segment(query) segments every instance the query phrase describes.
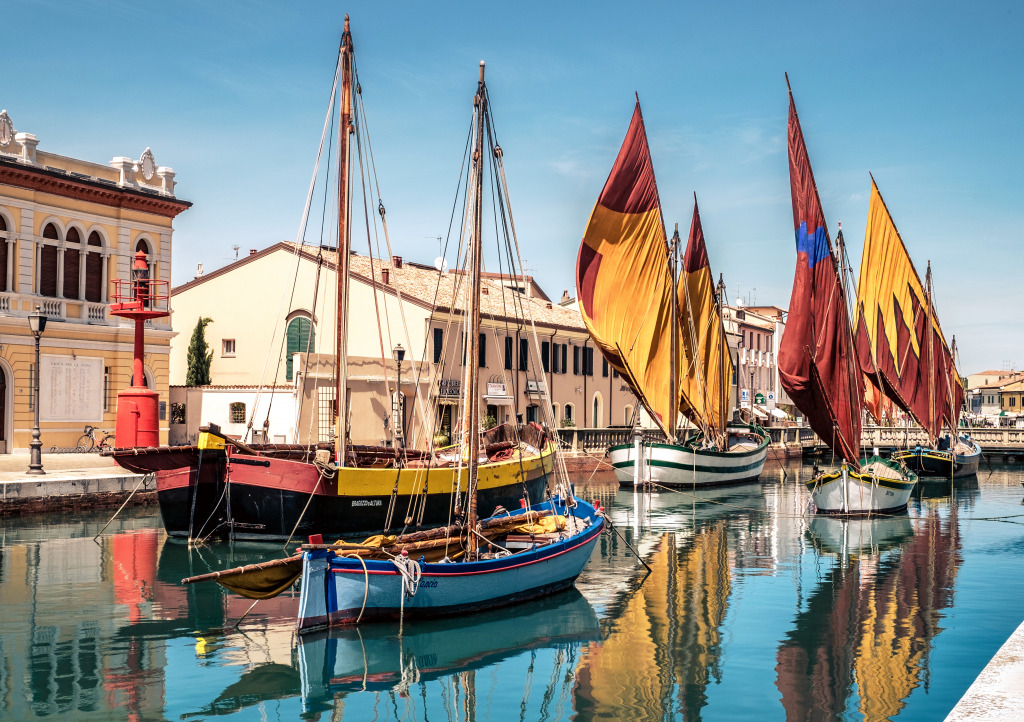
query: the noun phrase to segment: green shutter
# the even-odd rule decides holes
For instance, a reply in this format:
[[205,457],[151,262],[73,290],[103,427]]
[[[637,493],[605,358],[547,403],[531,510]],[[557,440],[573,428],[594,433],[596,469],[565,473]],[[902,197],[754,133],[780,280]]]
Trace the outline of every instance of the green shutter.
[[311,324],[309,319],[302,317],[298,317],[289,322],[286,334],[286,380],[291,381],[294,373],[292,355],[297,352],[307,353],[307,342],[309,353],[315,353],[315,340],[311,335]]

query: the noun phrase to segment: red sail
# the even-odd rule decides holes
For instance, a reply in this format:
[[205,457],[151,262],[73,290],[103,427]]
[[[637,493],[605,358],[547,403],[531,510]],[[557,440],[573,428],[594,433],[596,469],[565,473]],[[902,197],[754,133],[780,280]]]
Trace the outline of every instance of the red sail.
[[796,237],[797,260],[788,318],[778,357],[781,384],[796,405],[805,415],[811,428],[840,456],[858,470],[859,466],[863,390],[861,375],[856,367],[844,289],[839,277],[793,98],[790,92],[788,137],[791,189]]

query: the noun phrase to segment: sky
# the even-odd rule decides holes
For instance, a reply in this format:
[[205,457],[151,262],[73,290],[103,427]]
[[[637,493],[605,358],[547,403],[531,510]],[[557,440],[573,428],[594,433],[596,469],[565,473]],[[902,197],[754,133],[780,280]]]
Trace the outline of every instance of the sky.
[[786,142],[788,71],[830,233],[841,220],[853,267],[858,269],[872,173],[919,271],[932,262],[937,309],[944,333],[957,339],[962,373],[1024,365],[1024,286],[1014,275],[1024,237],[1024,7],[1015,2],[646,2],[500,2],[473,3],[184,0],[30,0],[7,11],[0,103],[19,130],[37,135],[40,150],[101,163],[120,155],[138,158],[146,147],[177,174],[176,195],[195,204],[175,220],[172,284],[191,281],[200,262],[208,272],[253,249],[296,238],[322,131],[345,13],[350,14],[359,76],[393,250],[408,260],[432,264],[450,220],[480,60],[487,61],[487,82],[526,268],[553,299],[574,290],[575,257],[589,216],[628,127],[636,93],[641,101],[666,225],[678,222],[685,239],[697,194],[712,270],[724,274],[730,300],[788,307],[795,260]]

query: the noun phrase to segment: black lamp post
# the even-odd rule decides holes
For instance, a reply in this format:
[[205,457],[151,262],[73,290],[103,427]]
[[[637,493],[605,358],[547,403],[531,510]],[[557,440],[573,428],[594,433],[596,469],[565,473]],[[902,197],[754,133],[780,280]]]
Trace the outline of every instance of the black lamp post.
[[37,305],[34,313],[28,316],[29,328],[35,339],[35,373],[33,393],[34,423],[30,445],[30,462],[27,474],[40,475],[47,473],[43,470],[41,455],[42,443],[40,437],[39,419],[40,391],[40,339],[45,329],[47,317],[41,313],[39,305]]
[[394,347],[393,352],[397,368],[397,411],[395,423],[395,437],[397,448],[404,448],[404,406],[401,385],[401,369],[405,354],[405,350],[400,343]]
[[753,425],[755,420],[754,403],[754,399],[753,388],[755,371],[752,366],[749,375],[750,373],[750,384],[749,388],[750,404],[751,417],[750,420]]

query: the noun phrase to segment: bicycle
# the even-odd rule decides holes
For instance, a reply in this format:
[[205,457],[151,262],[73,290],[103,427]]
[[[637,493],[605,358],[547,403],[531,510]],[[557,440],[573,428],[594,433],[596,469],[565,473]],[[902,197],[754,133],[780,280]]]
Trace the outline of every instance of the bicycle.
[[100,430],[96,427],[86,424],[83,435],[78,440],[76,447],[77,452],[89,452],[95,450],[105,450],[114,448],[114,435]]

